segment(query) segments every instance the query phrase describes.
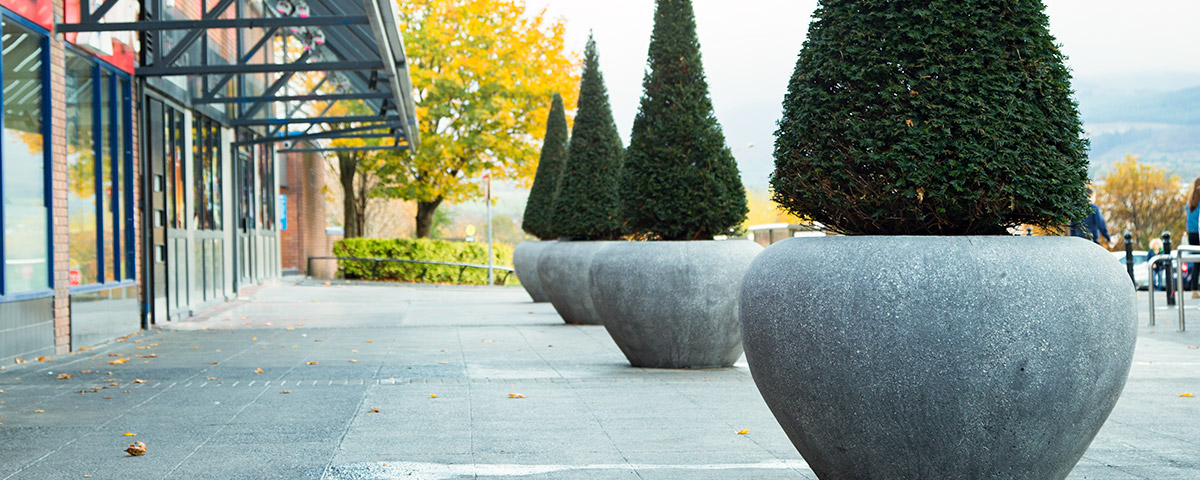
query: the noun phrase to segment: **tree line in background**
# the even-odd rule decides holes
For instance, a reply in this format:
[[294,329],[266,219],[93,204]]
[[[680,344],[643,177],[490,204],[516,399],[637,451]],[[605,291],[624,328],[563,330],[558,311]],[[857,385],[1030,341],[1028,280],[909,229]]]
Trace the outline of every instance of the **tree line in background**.
[[1128,232],[1132,233],[1134,249],[1145,250],[1152,238],[1160,238],[1163,231],[1170,231],[1176,246],[1186,240],[1186,204],[1191,184],[1182,182],[1179,175],[1170,174],[1163,168],[1141,162],[1137,156],[1127,154],[1124,160],[1116,163],[1107,175],[1100,180],[1094,188],[1096,197],[1095,202],[1105,216],[1110,235],[1118,241],[1114,248],[1118,250],[1124,250],[1123,233]]

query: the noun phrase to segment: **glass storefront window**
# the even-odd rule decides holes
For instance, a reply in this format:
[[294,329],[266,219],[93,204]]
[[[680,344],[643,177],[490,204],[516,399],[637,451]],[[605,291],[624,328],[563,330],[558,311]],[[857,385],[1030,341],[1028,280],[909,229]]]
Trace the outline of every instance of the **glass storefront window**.
[[72,285],[84,285],[98,282],[97,228],[96,173],[94,135],[94,83],[95,65],[78,54],[68,51],[66,55],[66,121],[68,178],[69,280]]
[[128,120],[128,106],[124,100],[128,97],[129,80],[108,67],[102,67],[88,56],[68,49],[65,55],[67,94],[66,109],[68,216],[69,286],[117,282],[133,279],[133,256],[128,247],[135,243],[132,236],[133,212],[130,179],[126,177],[132,164],[132,152],[128,147],[131,124]]
[[44,69],[43,63],[44,37],[6,18],[0,21],[2,43],[3,108],[4,123],[1,141],[3,170],[0,174],[3,184],[4,274],[4,293],[9,294],[45,290],[50,287],[50,265],[48,238],[48,210],[45,179],[46,162],[43,125],[43,95]]

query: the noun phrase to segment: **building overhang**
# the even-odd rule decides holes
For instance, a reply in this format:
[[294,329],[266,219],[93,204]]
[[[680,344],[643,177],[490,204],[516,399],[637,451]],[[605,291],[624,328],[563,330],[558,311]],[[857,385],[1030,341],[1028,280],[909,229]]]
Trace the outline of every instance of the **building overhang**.
[[[259,138],[234,142],[238,145],[304,140],[316,146],[305,151],[357,149],[364,150],[416,150],[420,142],[412,82],[396,4],[389,0],[208,0],[209,10],[188,15],[168,0],[140,0],[140,21],[105,21],[105,15],[119,3],[136,0],[107,0],[82,3],[78,22],[56,24],[56,32],[67,33],[132,31],[140,33],[140,59],[134,70],[136,76],[184,78],[192,91],[192,105],[224,105],[231,126],[262,127]],[[233,30],[237,47],[212,41],[210,31]],[[327,114],[339,103],[348,114],[333,116]],[[362,142],[334,144],[327,140],[356,138]],[[251,78],[263,80],[251,87]],[[94,10],[84,6],[96,2]]]

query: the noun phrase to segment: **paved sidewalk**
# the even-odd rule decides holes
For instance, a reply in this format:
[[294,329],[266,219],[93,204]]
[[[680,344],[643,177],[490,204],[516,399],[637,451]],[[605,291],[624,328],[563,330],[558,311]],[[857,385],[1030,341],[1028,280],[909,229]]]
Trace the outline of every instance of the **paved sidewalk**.
[[[731,369],[687,371],[631,369],[602,327],[564,325],[548,304],[532,304],[520,288],[354,285],[309,282],[273,284],[193,321],[173,324],[83,353],[7,367],[0,375],[0,479],[281,478],[380,479],[525,478],[564,479],[815,479],[771,416],[743,364]],[[1155,328],[1143,327],[1132,377],[1116,410],[1070,479],[1200,478],[1200,348],[1200,334],[1175,332],[1175,311],[1163,311]],[[133,440],[147,443],[147,455],[129,458],[122,451]],[[1195,330],[1200,330],[1200,310],[1190,310]],[[1140,298],[1144,326],[1146,311],[1144,292]]]

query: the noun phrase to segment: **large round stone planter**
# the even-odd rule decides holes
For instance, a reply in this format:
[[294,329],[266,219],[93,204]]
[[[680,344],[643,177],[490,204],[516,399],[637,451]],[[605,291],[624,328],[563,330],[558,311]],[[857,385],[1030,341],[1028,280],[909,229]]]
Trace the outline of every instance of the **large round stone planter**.
[[545,302],[549,301],[542,287],[538,270],[539,260],[544,248],[553,242],[546,241],[526,241],[517,245],[513,252],[513,264],[516,275],[522,285],[534,302]]
[[1107,251],[1088,241],[1066,237],[827,237],[787,239],[764,250],[747,270],[740,296],[740,314],[748,363],[762,395],[791,440],[818,476],[823,479],[882,478],[1063,479],[1073,469],[1115,405],[1129,373],[1136,336],[1135,294],[1126,273]]
[[593,258],[599,251],[617,242],[607,241],[556,241],[544,248],[538,263],[538,272],[542,287],[552,305],[567,324],[602,325],[603,321],[594,308],[590,291],[589,269]]
[[731,366],[742,355],[742,343],[737,313],[738,289],[745,271],[762,247],[750,241],[681,241],[677,242],[617,242],[597,254],[591,265],[591,291],[595,309],[604,320],[604,326],[633,366],[657,368],[711,368]]

